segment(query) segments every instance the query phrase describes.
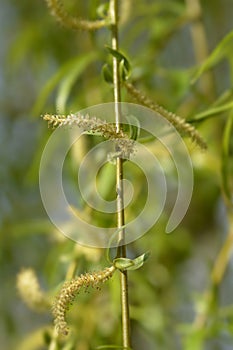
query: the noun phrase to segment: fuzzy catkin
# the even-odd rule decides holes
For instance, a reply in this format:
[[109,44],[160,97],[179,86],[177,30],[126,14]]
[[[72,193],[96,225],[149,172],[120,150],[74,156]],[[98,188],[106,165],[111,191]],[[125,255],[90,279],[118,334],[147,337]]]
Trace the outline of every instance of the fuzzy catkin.
[[101,133],[103,137],[110,138],[127,138],[128,136],[121,130],[118,132],[116,132],[116,128],[114,124],[108,123],[107,121],[94,117],[90,117],[88,114],[84,115],[79,113],[75,114],[70,114],[66,116],[64,115],[57,115],[45,114],[43,117],[44,120],[48,121],[48,125],[53,127],[72,126],[76,125],[77,126],[84,129],[84,131],[90,131],[97,132]]
[[106,268],[102,271],[97,272],[93,273],[89,273],[83,274],[78,277],[71,280],[65,282],[53,305],[52,311],[55,319],[54,320],[55,327],[58,333],[64,335],[68,335],[68,327],[66,319],[66,314],[70,306],[74,300],[76,296],[82,288],[95,287],[111,278],[115,270],[114,266]]
[[28,269],[23,269],[17,276],[17,284],[16,282],[17,289],[21,298],[29,308],[35,311],[41,312],[44,311],[48,311],[50,308],[50,303],[47,296],[46,295],[41,289],[36,275],[34,270],[30,268],[26,268]]
[[100,28],[105,27],[108,23],[104,20],[100,20],[92,21],[80,19],[72,16],[67,13],[59,0],[45,0],[51,13],[56,19],[59,23],[65,27],[76,30],[96,30]]
[[48,125],[54,127],[77,126],[81,128],[85,131],[93,133],[93,134],[98,133],[102,136],[110,140],[114,141],[118,150],[117,156],[121,156],[123,158],[129,158],[134,151],[134,147],[135,143],[134,140],[130,139],[127,134],[123,132],[123,130],[116,131],[116,127],[114,123],[109,123],[105,120],[100,119],[95,117],[90,117],[88,114],[84,115],[78,113],[76,114],[71,114],[66,116],[64,115],[57,115],[45,114],[43,117],[44,120],[48,122]]
[[167,119],[170,123],[176,127],[178,131],[190,137],[192,141],[199,145],[202,149],[206,149],[207,145],[193,125],[189,124],[186,120],[180,117],[174,113],[167,111],[166,109],[150,100],[147,96],[144,95],[136,88],[130,83],[124,81],[124,85],[129,93],[139,102],[143,105],[151,109],[160,114]]

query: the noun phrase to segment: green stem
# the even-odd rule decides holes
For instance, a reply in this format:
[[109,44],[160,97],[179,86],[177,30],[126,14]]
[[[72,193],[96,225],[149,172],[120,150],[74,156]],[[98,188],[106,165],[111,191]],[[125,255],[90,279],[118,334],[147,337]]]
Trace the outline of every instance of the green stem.
[[231,213],[229,213],[229,231],[225,241],[222,246],[222,247],[215,261],[211,276],[212,281],[213,285],[219,285],[223,279],[227,267],[229,263],[230,258],[232,254],[233,242],[233,217]]
[[214,300],[216,288],[220,286],[224,276],[232,254],[233,246],[233,218],[231,213],[229,213],[229,230],[226,239],[223,244],[215,260],[213,268],[211,274],[211,284],[210,288],[205,291],[204,296],[204,303],[205,307],[199,312],[197,314],[193,323],[194,329],[197,330],[204,329],[206,326],[209,317],[211,306]]
[[[123,227],[125,224],[124,205],[124,201],[123,174],[123,163],[122,158],[118,157],[116,160],[116,181],[117,203],[117,226],[119,230],[119,245],[117,253],[117,257],[126,257],[125,235],[125,231]],[[125,272],[120,272],[121,290],[121,298],[122,320],[122,343],[125,348],[130,348],[130,321],[129,312],[128,289],[128,282],[127,271],[123,271]],[[121,102],[121,88],[120,84],[119,63],[116,57],[113,57],[113,78],[114,92],[115,114],[116,129],[119,133],[121,125],[121,111],[119,102]],[[110,0],[111,31],[112,35],[112,49],[118,50],[118,0]]]
[[[201,5],[200,0],[186,0],[186,5],[187,11],[190,17],[194,19],[191,24],[191,35],[192,39],[197,63],[200,64],[207,58],[209,54],[208,45],[208,41],[206,35],[205,30],[202,19],[202,15],[203,13]],[[206,96],[211,98],[215,95],[214,86],[214,80],[212,72],[207,72],[202,78],[200,82],[201,84],[201,88],[203,92]]]

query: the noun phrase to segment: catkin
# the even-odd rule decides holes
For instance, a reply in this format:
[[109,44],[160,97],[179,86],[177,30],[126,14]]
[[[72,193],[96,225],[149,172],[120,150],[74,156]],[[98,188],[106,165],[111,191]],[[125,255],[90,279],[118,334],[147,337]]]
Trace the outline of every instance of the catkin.
[[120,156],[123,158],[129,158],[134,151],[134,147],[135,143],[134,140],[130,139],[126,133],[124,133],[122,129],[116,132],[116,127],[114,123],[109,123],[105,120],[100,119],[95,117],[90,117],[88,114],[84,115],[78,114],[71,114],[66,116],[64,115],[55,115],[45,114],[43,117],[44,120],[48,122],[48,125],[54,127],[77,126],[83,129],[85,132],[98,133],[107,139],[112,140],[115,142],[118,152],[115,156]]
[[199,145],[202,149],[206,149],[207,145],[193,125],[190,124],[184,119],[174,113],[167,111],[166,109],[159,105],[155,103],[142,93],[130,83],[124,81],[124,85],[129,93],[139,102],[143,105],[151,109],[160,114],[165,118],[173,125],[177,128],[178,131],[191,138],[192,141]]
[[100,28],[104,27],[108,25],[108,22],[105,20],[98,20],[92,21],[80,19],[72,16],[67,13],[59,0],[46,0],[46,2],[51,13],[56,19],[59,23],[65,27],[75,30],[96,30]]
[[52,311],[55,319],[54,320],[55,327],[58,333],[64,335],[68,335],[68,327],[66,319],[66,314],[70,306],[74,300],[76,296],[82,288],[95,287],[111,278],[115,270],[114,266],[106,268],[102,271],[97,272],[93,273],[89,273],[83,274],[78,277],[73,279],[70,281],[66,281],[63,286],[56,299],[53,305]]
[[34,270],[30,268],[26,268],[28,269],[23,269],[17,276],[17,284],[16,282],[17,289],[21,298],[30,309],[41,312],[44,311],[48,311],[50,308],[50,302],[45,292],[41,290],[37,277]]
[[64,115],[57,115],[45,114],[43,117],[44,120],[48,121],[48,125],[53,127],[72,126],[76,125],[81,128],[85,131],[90,131],[97,132],[101,133],[103,137],[110,138],[128,138],[127,134],[125,134],[121,129],[117,133],[115,125],[104,120],[94,117],[90,117],[88,114],[84,115],[78,114],[70,114],[66,116]]

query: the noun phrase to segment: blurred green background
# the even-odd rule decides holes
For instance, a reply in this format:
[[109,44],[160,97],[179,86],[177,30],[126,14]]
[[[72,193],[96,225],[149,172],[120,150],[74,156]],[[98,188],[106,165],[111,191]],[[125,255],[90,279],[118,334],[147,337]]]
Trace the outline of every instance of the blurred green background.
[[[203,151],[193,144],[188,143],[194,166],[195,183],[191,205],[185,218],[179,227],[170,235],[164,234],[167,212],[155,228],[128,248],[132,258],[150,249],[152,256],[143,268],[129,274],[133,349],[231,350],[233,345],[233,266],[230,258],[223,279],[213,290],[211,286],[211,275],[216,257],[229,231],[229,220],[232,216],[232,208],[227,197],[232,190],[232,136],[229,124],[230,134],[225,138],[227,121],[231,118],[233,41],[230,36],[225,44],[220,44],[224,37],[232,31],[233,4],[231,0],[200,1],[202,12],[195,14],[195,5],[199,1],[163,0],[126,0],[121,3],[120,47],[129,59],[132,67],[132,81],[153,99],[167,108],[188,119],[194,119],[204,111],[208,111],[216,107],[229,105],[220,113],[213,112],[195,124],[207,142],[209,150]],[[0,330],[1,348],[22,350],[47,349],[52,335],[52,318],[49,311],[42,314],[29,310],[21,300],[16,288],[16,276],[20,269],[30,267],[35,270],[43,289],[54,295],[57,285],[64,280],[67,269],[73,260],[77,261],[78,273],[95,270],[107,265],[104,251],[83,248],[64,238],[49,221],[40,198],[38,179],[39,162],[46,141],[52,132],[39,116],[47,112],[56,113],[74,112],[95,104],[112,101],[112,89],[104,80],[101,74],[102,66],[109,58],[103,45],[110,45],[110,34],[105,28],[93,33],[71,31],[61,27],[50,14],[44,1],[0,0],[0,114],[0,212],[1,268]],[[74,349],[81,350],[94,349],[99,345],[120,343],[120,316],[118,275],[98,292],[94,291],[80,297],[69,321],[75,325],[77,332],[61,349]],[[85,18],[96,18],[96,8],[105,1],[80,1],[68,0],[64,5],[67,11]],[[219,49],[204,68],[212,68],[192,85],[191,81],[199,66],[219,44]],[[194,327],[194,319],[206,309],[207,320],[203,328]],[[210,307],[205,297],[206,289],[214,293],[213,302]],[[142,176],[132,169],[132,177],[136,185],[140,183]],[[137,211],[144,199],[142,192],[133,209]],[[129,102],[134,101],[123,88],[123,100]],[[202,46],[203,33],[209,47]],[[174,174],[169,174],[172,182]]]

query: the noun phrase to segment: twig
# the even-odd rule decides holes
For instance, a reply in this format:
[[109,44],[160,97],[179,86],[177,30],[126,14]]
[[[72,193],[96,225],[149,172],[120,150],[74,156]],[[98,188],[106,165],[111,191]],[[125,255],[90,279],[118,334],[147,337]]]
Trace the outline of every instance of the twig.
[[[200,64],[208,57],[208,43],[206,35],[204,26],[202,20],[202,10],[200,0],[186,0],[186,6],[188,14],[191,19],[194,18],[196,19],[191,22],[191,33],[194,49],[195,54],[197,63]],[[214,96],[214,81],[212,72],[207,72],[202,78],[200,82],[202,91],[209,97]]]
[[233,219],[232,214],[229,214],[229,228],[227,236],[215,260],[211,275],[211,285],[209,289],[204,293],[204,308],[201,308],[201,311],[197,313],[193,325],[195,330],[202,329],[206,325],[211,307],[212,303],[213,303],[216,289],[222,281],[224,276],[232,253],[233,245]]
[[[121,228],[125,225],[124,208],[124,190],[122,182],[123,176],[123,162],[121,157],[117,157],[116,162],[116,180],[117,202],[117,225],[119,230],[119,245],[117,253],[117,257],[126,257],[126,247],[124,243],[125,239],[125,232],[124,228]],[[123,347],[130,348],[130,321],[129,312],[128,289],[128,282],[127,271],[120,272],[121,288],[121,297],[122,319],[122,339]],[[119,63],[116,57],[113,57],[113,77],[114,93],[115,111],[116,131],[119,132],[120,131],[121,115],[120,106],[119,102],[121,102],[121,91],[119,69]],[[118,0],[110,0],[110,13],[111,21],[112,43],[112,49],[118,50]]]

